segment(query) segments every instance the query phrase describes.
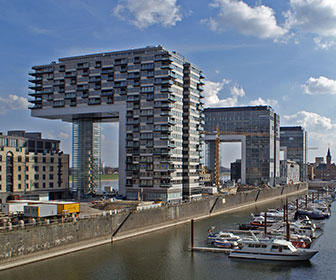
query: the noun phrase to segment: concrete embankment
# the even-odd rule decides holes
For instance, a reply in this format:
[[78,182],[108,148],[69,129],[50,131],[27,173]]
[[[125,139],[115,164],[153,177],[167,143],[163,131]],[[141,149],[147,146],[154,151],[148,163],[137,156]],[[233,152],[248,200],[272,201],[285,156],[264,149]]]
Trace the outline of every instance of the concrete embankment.
[[267,202],[284,196],[297,194],[305,192],[308,188],[307,184],[303,184],[290,185],[283,187],[279,187],[272,189],[256,190],[239,193],[235,195],[217,196],[210,196],[202,199],[202,200],[171,205],[167,205],[157,208],[146,210],[99,216],[93,218],[81,219],[75,221],[17,229],[0,233],[0,270],[6,269],[17,266],[65,254],[108,243],[114,241],[165,228],[188,222],[191,219],[201,219],[231,211],[233,211],[256,204]]

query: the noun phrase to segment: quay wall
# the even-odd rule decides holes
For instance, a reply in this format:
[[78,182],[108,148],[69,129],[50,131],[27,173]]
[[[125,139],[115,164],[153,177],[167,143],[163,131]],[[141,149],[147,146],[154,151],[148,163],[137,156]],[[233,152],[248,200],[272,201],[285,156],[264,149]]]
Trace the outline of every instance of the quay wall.
[[187,222],[191,219],[200,219],[208,217],[266,201],[276,199],[280,197],[307,191],[309,186],[305,183],[284,186],[282,187],[248,191],[230,195],[207,196],[200,200],[196,201],[167,205],[157,208],[139,211],[125,212],[111,215],[99,216],[92,218],[80,219],[69,222],[54,224],[48,224],[31,227],[19,228],[0,233],[0,270],[52,257],[130,237],[148,232],[165,228]]

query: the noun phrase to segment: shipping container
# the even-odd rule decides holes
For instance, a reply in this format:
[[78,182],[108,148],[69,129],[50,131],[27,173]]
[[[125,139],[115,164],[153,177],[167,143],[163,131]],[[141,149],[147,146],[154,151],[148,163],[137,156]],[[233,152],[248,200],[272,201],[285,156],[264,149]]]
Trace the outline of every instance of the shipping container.
[[10,214],[14,214],[23,213],[24,211],[24,206],[28,204],[26,203],[2,203],[1,206],[1,212],[7,215]]
[[57,210],[58,214],[62,214],[69,213],[69,214],[78,213],[80,212],[80,203],[70,202],[72,203],[66,202],[58,202],[57,205]]
[[33,205],[28,205],[24,206],[24,216],[29,217],[38,218],[45,217],[56,216],[57,214],[57,205],[47,204],[35,204]]

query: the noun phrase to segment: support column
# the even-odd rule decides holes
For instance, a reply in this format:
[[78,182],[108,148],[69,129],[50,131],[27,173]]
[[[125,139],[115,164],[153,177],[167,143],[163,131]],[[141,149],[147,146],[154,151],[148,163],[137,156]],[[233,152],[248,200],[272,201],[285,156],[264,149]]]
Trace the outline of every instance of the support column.
[[100,177],[101,169],[101,127],[100,122],[94,122],[97,121],[86,117],[86,119],[77,119],[73,120],[73,144],[72,149],[73,171],[73,188],[79,192],[82,195],[101,189],[101,181]]
[[119,111],[119,194],[126,196],[126,109],[122,111]]

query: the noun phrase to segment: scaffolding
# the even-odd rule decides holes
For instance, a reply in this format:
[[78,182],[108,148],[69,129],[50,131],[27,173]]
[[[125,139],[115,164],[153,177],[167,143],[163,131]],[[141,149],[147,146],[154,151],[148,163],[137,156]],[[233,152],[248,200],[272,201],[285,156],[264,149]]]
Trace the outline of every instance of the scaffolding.
[[73,136],[72,147],[73,155],[72,159],[73,163],[73,190],[83,195],[94,192],[101,189],[101,123],[89,118],[87,119],[79,119],[73,120]]

